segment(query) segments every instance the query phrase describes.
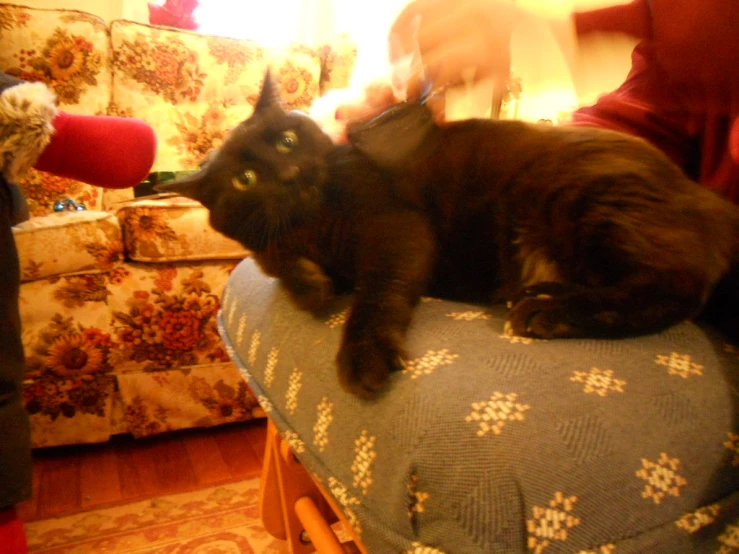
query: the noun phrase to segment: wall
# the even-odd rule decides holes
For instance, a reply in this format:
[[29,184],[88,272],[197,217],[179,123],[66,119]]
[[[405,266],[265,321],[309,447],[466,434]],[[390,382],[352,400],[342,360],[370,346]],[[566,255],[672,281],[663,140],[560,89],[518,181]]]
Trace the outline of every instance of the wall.
[[122,5],[125,0],[15,0],[16,3],[31,7],[57,9],[56,8],[74,9],[83,11],[97,15],[108,21],[122,17],[123,10]]
[[[592,37],[589,41],[585,42],[582,49],[584,54],[580,60],[581,67],[578,86],[581,103],[592,103],[600,94],[613,90],[623,82],[631,66],[631,53],[638,41],[630,37],[615,35],[601,35]],[[579,10],[592,9],[631,2],[631,0],[576,0],[576,5]]]
[[396,16],[407,3],[407,0],[374,0],[363,2],[352,2],[345,0],[335,0],[335,16],[337,31],[350,33],[358,47],[357,69],[362,73],[356,76],[355,83],[361,85],[389,72],[388,62],[387,41],[390,28]]
[[[16,3],[32,7],[54,9],[59,8],[80,10],[97,15],[109,22],[116,19],[125,19],[144,23],[148,22],[148,0],[10,0]],[[156,3],[164,0],[152,0]]]
[[[622,35],[604,34],[591,36],[585,41],[579,43],[573,75],[555,38],[546,25],[533,21],[519,27],[512,38],[511,47],[512,68],[515,75],[521,78],[523,91],[516,114],[517,118],[532,121],[549,119],[555,122],[578,106],[592,104],[601,94],[614,90],[623,82],[630,68],[630,55],[637,40]],[[559,7],[568,12],[573,10],[582,11],[626,3],[631,0],[526,0],[518,0],[538,13],[551,12]],[[536,9],[539,4],[544,9]]]

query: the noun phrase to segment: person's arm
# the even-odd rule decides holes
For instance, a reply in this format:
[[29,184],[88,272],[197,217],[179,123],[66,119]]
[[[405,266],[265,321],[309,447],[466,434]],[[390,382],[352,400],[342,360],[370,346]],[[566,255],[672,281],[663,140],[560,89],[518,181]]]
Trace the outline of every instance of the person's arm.
[[640,39],[650,38],[652,33],[651,16],[648,0],[635,0],[631,3],[582,12],[574,12],[573,19],[576,34],[579,38],[594,32],[613,32],[622,33]]
[[635,0],[627,4],[601,9],[575,13],[573,19],[576,33],[579,39],[595,32],[619,32],[647,41],[655,54],[655,58],[670,80],[665,86],[679,87],[686,98],[694,99],[701,104],[700,108],[725,113],[736,113],[739,108],[739,49],[737,43],[739,28],[739,6],[735,0]]

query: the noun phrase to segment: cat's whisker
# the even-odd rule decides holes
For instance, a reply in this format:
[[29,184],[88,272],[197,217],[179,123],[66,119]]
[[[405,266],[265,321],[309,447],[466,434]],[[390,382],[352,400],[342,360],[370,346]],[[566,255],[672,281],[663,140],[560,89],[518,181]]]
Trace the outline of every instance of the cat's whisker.
[[[257,238],[261,241],[261,247],[268,243],[268,235],[267,231],[269,227],[266,215],[258,210],[254,210],[249,212],[248,216],[241,221],[241,226],[240,236],[251,236]],[[258,237],[258,230],[260,229],[264,230],[263,235]]]
[[284,213],[285,217],[280,217],[280,234],[286,235],[292,233],[292,219],[285,214]]

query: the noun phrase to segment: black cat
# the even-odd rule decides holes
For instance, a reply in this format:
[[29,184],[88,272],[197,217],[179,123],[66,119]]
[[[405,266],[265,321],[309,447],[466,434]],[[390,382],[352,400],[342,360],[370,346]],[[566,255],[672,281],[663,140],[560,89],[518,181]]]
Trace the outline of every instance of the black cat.
[[[209,209],[212,227],[246,245],[265,273],[278,277],[299,306],[317,313],[326,307],[335,293],[354,290],[356,294],[337,359],[341,384],[355,394],[367,396],[384,387],[391,371],[403,366],[404,340],[414,307],[423,294],[470,301],[509,300],[509,325],[513,334],[536,337],[621,337],[658,331],[700,313],[718,286],[734,301],[739,300],[739,209],[685,177],[663,154],[639,139],[602,129],[542,126],[510,121],[469,120],[436,127],[422,104],[404,104],[349,134],[353,144],[336,146],[307,115],[284,112],[268,74],[253,115],[239,126],[200,171],[181,181],[160,187],[198,200]],[[737,311],[722,300],[715,305],[733,319]]]

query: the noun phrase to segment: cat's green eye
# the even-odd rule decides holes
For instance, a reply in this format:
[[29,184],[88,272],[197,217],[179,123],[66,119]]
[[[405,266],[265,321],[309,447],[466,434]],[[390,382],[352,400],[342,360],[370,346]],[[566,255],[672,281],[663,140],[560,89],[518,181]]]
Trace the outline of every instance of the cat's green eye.
[[279,152],[284,153],[288,153],[292,152],[299,142],[297,134],[291,130],[287,130],[281,133],[276,142],[276,147]]
[[251,169],[250,169],[245,171],[239,175],[234,177],[232,181],[233,186],[238,190],[246,190],[256,184],[258,180],[257,172]]

